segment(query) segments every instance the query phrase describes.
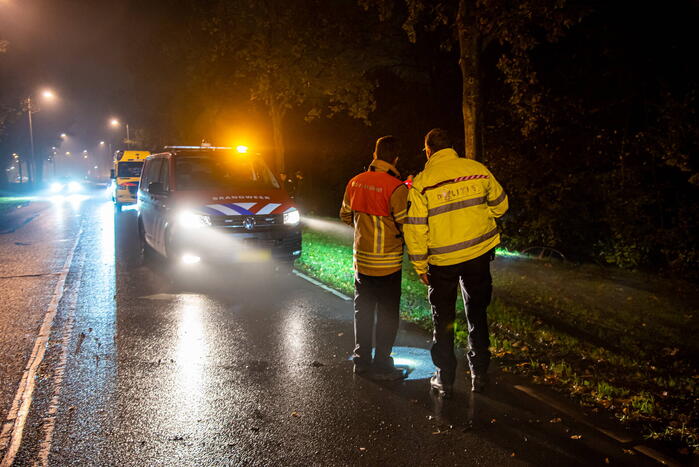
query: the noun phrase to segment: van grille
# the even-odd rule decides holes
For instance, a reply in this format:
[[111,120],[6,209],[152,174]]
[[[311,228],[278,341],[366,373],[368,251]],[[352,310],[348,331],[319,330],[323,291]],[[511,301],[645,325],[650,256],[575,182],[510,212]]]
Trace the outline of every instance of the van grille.
[[[211,226],[217,228],[247,231],[254,231],[267,230],[277,225],[283,225],[283,219],[282,215],[254,215],[252,216],[236,215],[234,216],[210,216]],[[253,228],[249,230],[245,228],[246,221],[253,220],[254,224]]]

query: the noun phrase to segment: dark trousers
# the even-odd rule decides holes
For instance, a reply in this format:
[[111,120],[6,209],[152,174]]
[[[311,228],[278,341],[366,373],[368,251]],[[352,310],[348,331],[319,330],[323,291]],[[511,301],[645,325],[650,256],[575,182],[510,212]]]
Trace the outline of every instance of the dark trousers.
[[453,348],[454,342],[454,329],[457,286],[460,286],[465,305],[469,333],[468,340],[469,347],[468,358],[472,374],[482,375],[487,372],[490,360],[488,324],[486,310],[491,301],[492,287],[492,278],[490,272],[490,263],[495,256],[492,250],[484,255],[456,265],[444,266],[430,265],[428,274],[430,283],[428,294],[432,309],[434,329],[431,353],[433,362],[438,369],[443,382],[450,384],[454,382],[457,363]]
[[401,291],[401,271],[392,274],[384,276],[370,276],[358,273],[355,274],[354,322],[355,338],[355,346],[353,358],[355,363],[369,365],[372,361],[372,345],[374,330],[374,324],[376,320],[374,366],[390,366],[392,362],[390,356],[399,325],[399,307]]

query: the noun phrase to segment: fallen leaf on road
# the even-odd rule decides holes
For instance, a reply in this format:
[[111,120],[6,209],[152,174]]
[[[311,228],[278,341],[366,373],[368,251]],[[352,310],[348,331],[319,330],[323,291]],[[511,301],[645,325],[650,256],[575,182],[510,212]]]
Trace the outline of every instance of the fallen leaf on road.
[[571,435],[570,438],[576,440],[581,439],[582,437],[582,435]]
[[626,454],[631,455],[635,455],[634,451],[630,449],[623,449],[623,452]]
[[337,334],[338,337],[342,337],[344,334],[345,333],[341,332]]
[[559,423],[563,420],[562,419],[557,417],[552,419],[548,422],[553,423]]
[[490,421],[491,424],[496,423],[497,420],[494,418]]
[[604,460],[605,464],[610,464],[610,462],[609,458],[606,457]]
[[359,447],[359,450],[363,452],[367,450],[366,449],[365,447]]
[[511,455],[511,457],[516,457],[516,453],[514,452],[512,452]]
[[291,416],[294,417],[299,417],[302,415],[298,412],[296,411],[292,411],[294,412],[291,412]]

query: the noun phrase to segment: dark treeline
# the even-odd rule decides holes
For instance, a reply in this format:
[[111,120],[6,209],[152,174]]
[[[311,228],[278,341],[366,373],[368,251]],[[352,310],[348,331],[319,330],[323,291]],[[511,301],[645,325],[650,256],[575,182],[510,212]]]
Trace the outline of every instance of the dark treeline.
[[[506,246],[518,250],[535,246],[555,248],[575,260],[668,271],[688,276],[698,267],[699,220],[697,158],[699,135],[696,100],[699,72],[696,57],[699,11],[695,2],[566,1],[510,2],[503,0],[463,0],[476,13],[465,32],[483,34],[479,52],[479,158],[491,168],[510,195],[511,209],[502,224]],[[129,34],[117,45],[128,49],[122,68],[113,73],[119,84],[109,96],[117,113],[130,115],[137,141],[153,149],[166,144],[197,144],[203,139],[226,145],[238,137],[248,138],[281,170],[305,174],[303,202],[307,211],[335,217],[346,180],[369,164],[375,138],[389,133],[399,137],[405,150],[400,164],[404,174],[415,173],[423,167],[422,136],[433,126],[447,127],[460,142],[458,150],[464,152],[463,86],[457,18],[460,1],[379,0],[285,1],[174,0],[165,11],[162,2],[135,2],[124,12],[138,11]]]

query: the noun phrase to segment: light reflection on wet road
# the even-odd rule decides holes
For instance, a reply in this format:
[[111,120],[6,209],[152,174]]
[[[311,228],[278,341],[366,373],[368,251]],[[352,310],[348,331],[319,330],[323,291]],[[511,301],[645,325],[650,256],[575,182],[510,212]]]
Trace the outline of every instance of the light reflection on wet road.
[[[502,385],[494,387],[491,396],[470,398],[459,381],[457,399],[442,403],[429,396],[427,378],[432,370],[427,349],[429,337],[404,323],[398,336],[398,362],[413,367],[410,381],[382,385],[353,376],[348,358],[352,347],[352,305],[296,277],[236,270],[197,273],[196,281],[172,277],[163,262],[142,265],[137,250],[136,211],[118,212],[102,197],[56,201],[47,221],[37,225],[47,237],[60,228],[73,235],[82,234],[66,285],[66,297],[75,296],[75,306],[65,297],[58,312],[16,464],[32,464],[40,455],[51,399],[56,393],[56,374],[63,373],[48,463],[55,465],[504,465],[524,462],[543,463],[551,459],[570,465],[583,464],[612,448],[600,441],[571,443],[567,434],[531,420],[547,416],[531,412],[536,404]],[[61,368],[60,349],[68,345],[68,362]]]

